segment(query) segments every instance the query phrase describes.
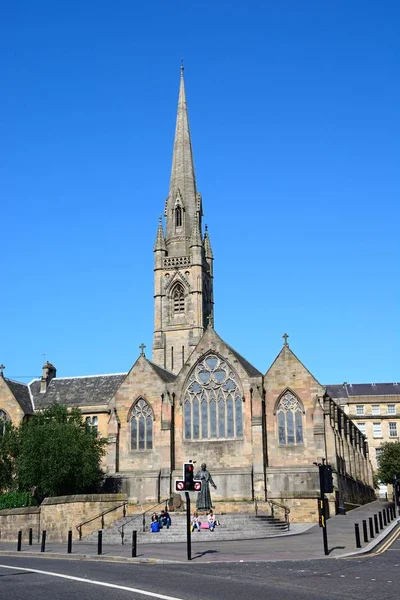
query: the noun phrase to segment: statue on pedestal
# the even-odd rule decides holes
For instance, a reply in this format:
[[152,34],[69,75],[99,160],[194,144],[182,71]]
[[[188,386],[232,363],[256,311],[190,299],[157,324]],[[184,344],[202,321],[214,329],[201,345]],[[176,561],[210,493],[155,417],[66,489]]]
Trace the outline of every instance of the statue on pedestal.
[[214,482],[210,473],[207,469],[205,463],[203,463],[200,470],[196,473],[195,479],[201,480],[202,484],[202,488],[197,497],[196,506],[197,510],[203,511],[208,511],[212,508],[212,504],[210,490],[210,484],[214,489],[218,489],[217,488]]

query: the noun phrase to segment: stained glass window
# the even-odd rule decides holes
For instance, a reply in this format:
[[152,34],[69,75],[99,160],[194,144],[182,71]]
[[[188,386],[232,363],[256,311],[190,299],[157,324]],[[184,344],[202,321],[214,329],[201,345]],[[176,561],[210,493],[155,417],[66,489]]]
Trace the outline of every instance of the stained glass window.
[[9,419],[8,415],[4,411],[0,409],[0,437],[2,437],[4,435],[6,427],[6,425],[9,421]]
[[197,364],[191,374],[184,395],[184,431],[185,439],[205,440],[243,437],[242,393],[237,375],[225,360],[213,354],[208,356]]
[[299,402],[295,396],[291,392],[287,391],[282,397],[279,403],[277,410],[278,438],[278,443],[281,445],[291,445],[303,443],[303,416],[301,407]]
[[148,403],[141,397],[136,403],[133,408],[131,416],[131,450],[145,450],[152,449],[153,425],[153,418],[152,411]]

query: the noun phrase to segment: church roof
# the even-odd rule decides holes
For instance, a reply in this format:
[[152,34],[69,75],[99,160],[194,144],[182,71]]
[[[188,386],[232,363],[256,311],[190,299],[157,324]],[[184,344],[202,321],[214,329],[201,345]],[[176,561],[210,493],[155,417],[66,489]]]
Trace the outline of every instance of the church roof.
[[230,346],[224,342],[228,348],[234,355],[250,377],[257,377],[262,376],[262,373],[257,369],[242,356],[235,350]]
[[161,379],[166,382],[174,382],[177,376],[173,373],[163,368],[158,365],[147,359],[148,362]]
[[53,404],[63,404],[69,406],[88,406],[106,404],[110,401],[126,376],[126,372],[121,374],[99,375],[78,377],[56,378],[52,379],[45,393],[40,392],[41,380],[33,380],[29,385],[37,409],[45,408]]
[[4,378],[7,385],[14,396],[19,405],[25,414],[33,414],[34,410],[28,385],[6,378]]
[[400,395],[400,383],[371,383],[349,384],[327,385],[326,388],[327,392],[331,398],[336,399],[344,398],[347,399],[352,397],[367,396],[383,396]]

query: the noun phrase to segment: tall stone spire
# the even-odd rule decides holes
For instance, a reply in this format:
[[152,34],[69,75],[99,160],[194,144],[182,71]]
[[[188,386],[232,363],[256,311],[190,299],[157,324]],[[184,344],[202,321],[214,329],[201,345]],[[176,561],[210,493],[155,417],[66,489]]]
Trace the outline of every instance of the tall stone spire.
[[180,84],[174,143],[172,164],[169,193],[165,208],[166,224],[166,242],[169,254],[186,254],[191,233],[193,222],[198,209],[199,199],[196,188],[195,174],[186,98],[183,66],[181,66]]
[[207,326],[213,322],[213,258],[208,236],[203,240],[202,233],[202,195],[197,193],[185,92],[183,67],[181,67],[180,86],[169,194],[165,206],[165,237],[161,222],[158,228],[154,250],[154,315],[153,362],[177,374],[201,338]]

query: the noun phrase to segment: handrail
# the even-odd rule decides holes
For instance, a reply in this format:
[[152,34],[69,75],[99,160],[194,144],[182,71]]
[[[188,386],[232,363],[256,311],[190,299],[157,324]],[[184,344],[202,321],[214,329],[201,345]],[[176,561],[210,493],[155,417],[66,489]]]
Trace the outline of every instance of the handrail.
[[267,500],[268,504],[270,505],[272,518],[274,518],[275,508],[276,507],[278,507],[284,509],[285,518],[285,522],[287,523],[289,530],[290,524],[290,518],[289,520],[290,509],[286,506],[273,500]]
[[143,532],[147,531],[146,530],[146,516],[145,518],[146,513],[153,511],[156,508],[162,505],[163,505],[167,508],[167,504],[169,499],[166,499],[157,504],[143,512],[138,514],[134,516],[118,528],[118,530],[121,536],[121,543],[123,546],[124,542],[124,537],[125,535],[124,530],[125,526],[132,522],[140,517],[142,517],[142,522]]
[[123,517],[127,516],[126,515],[126,507],[128,504],[128,502],[123,502],[123,503],[109,509],[77,525],[76,528],[78,530],[79,536],[79,540],[83,539],[82,538],[82,526],[87,524],[99,518],[101,518],[101,529],[104,529],[104,515],[105,515],[118,509],[122,507],[123,509]]

